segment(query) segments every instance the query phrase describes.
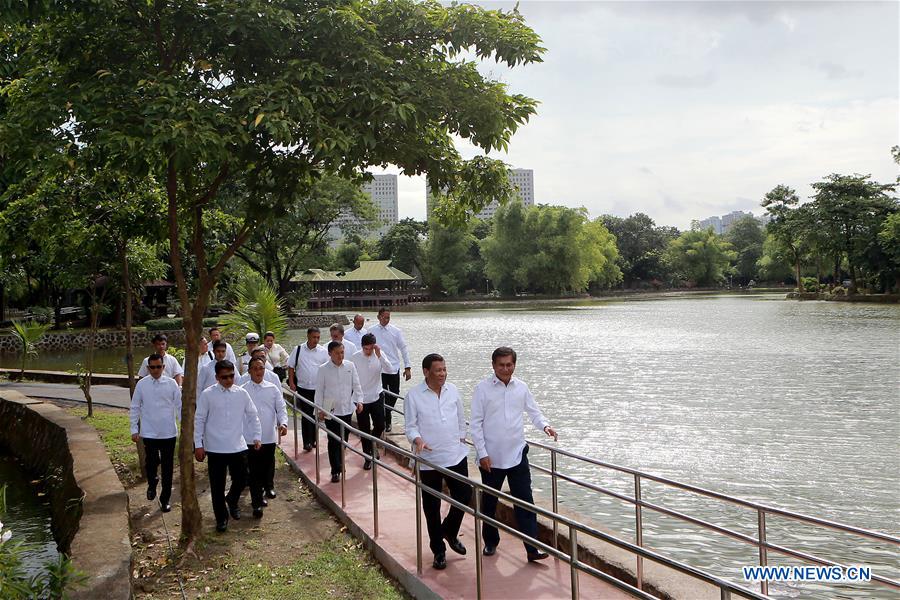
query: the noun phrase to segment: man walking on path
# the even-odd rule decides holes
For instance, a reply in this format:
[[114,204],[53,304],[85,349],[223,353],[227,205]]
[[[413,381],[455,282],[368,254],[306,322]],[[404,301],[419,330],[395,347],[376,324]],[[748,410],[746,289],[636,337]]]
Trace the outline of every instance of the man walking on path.
[[[556,440],[558,434],[546,421],[526,384],[513,376],[517,358],[515,351],[507,347],[499,347],[492,354],[493,375],[480,382],[475,388],[472,401],[470,426],[477,455],[482,482],[495,489],[500,490],[504,480],[508,479],[511,496],[533,504],[530,469],[527,457],[528,449],[524,437],[523,413],[527,413],[534,427]],[[537,538],[538,532],[536,514],[517,505],[514,510],[518,530],[532,538]],[[483,555],[493,556],[500,541],[497,528],[484,522],[482,529],[484,544]],[[486,517],[494,518],[498,497],[486,493],[483,498],[482,510]],[[544,560],[548,555],[525,541],[526,554],[529,561]]]
[[131,399],[130,420],[132,441],[138,443],[143,442],[145,450],[145,465],[147,476],[147,500],[156,499],[157,487],[157,470],[161,467],[161,478],[162,486],[159,497],[161,512],[169,512],[173,476],[174,454],[177,432],[177,424],[180,419],[181,409],[181,389],[175,380],[163,374],[163,357],[158,354],[151,354],[147,360],[148,376],[138,381]]
[[365,318],[360,314],[355,314],[353,321],[353,326],[344,332],[344,339],[350,341],[358,347],[362,347],[362,338],[368,331],[364,328]]
[[206,364],[198,371],[197,382],[197,399],[200,395],[206,388],[216,384],[215,369],[216,362],[226,360],[227,348],[225,341],[218,340],[212,343],[213,351],[213,360]]
[[[429,354],[423,359],[422,366],[425,381],[410,389],[405,398],[406,436],[413,445],[415,452],[431,463],[467,477],[467,448],[464,442],[466,431],[465,416],[456,386],[446,382],[447,376],[446,363],[440,354]],[[459,554],[466,554],[466,548],[457,537],[464,514],[461,509],[451,506],[445,519],[441,522],[441,499],[426,491],[422,496],[422,505],[426,520],[430,547],[434,555],[433,568],[446,569],[446,545]],[[422,483],[429,488],[441,492],[445,481],[452,499],[467,506],[471,498],[472,488],[464,482],[443,474],[422,463],[419,467]]]
[[[235,368],[231,361],[224,360],[216,363],[215,370],[217,384],[203,391],[197,401],[195,417],[194,443],[196,460],[202,462],[207,455],[209,459],[208,472],[211,498],[216,522],[216,531],[226,532],[229,516],[238,521],[241,516],[238,502],[246,482],[248,445],[258,451],[261,446],[261,427],[256,407],[247,391],[234,384]],[[230,491],[225,495],[226,473],[231,477]],[[245,441],[244,431],[253,438]]]
[[328,454],[331,471],[331,483],[339,482],[343,469],[340,439],[347,440],[350,433],[342,424],[349,425],[354,411],[359,412],[362,408],[362,390],[355,365],[350,361],[344,361],[344,348],[341,343],[332,341],[328,346],[329,361],[323,364],[318,370],[315,389],[315,403],[318,410],[318,418],[327,420],[325,424],[328,431],[337,437],[328,436]]
[[[268,371],[265,367],[265,358],[257,356],[251,359],[249,366],[250,381],[244,384],[243,388],[248,392],[257,410],[261,428],[261,446],[257,451],[248,446],[249,485],[254,518],[262,518],[262,507],[266,505],[263,495],[271,499],[276,497],[274,486],[275,450],[279,437],[287,434],[287,415],[285,402],[280,386],[265,380],[263,375]],[[244,433],[245,441],[252,438],[253,431],[245,429]]]
[[[162,357],[164,367],[163,374],[175,380],[178,385],[182,386],[184,370],[175,357],[167,353],[168,343],[166,334],[156,334],[152,339],[151,343],[154,347],[156,354]],[[149,375],[148,364],[148,360],[146,357],[142,362],[138,371],[138,377],[145,377]]]
[[[290,389],[311,403],[315,401],[315,393],[316,378],[320,366],[330,359],[327,350],[319,345],[320,331],[317,327],[310,327],[307,331],[307,341],[297,346],[291,354],[288,364],[288,381]],[[298,401],[300,412],[310,418],[301,418],[301,431],[304,451],[310,451],[316,444],[316,429],[314,409],[311,405]]]
[[344,326],[338,323],[333,323],[329,329],[330,337],[331,341],[341,342],[344,346],[345,355],[348,359],[358,351],[360,345],[345,339],[345,331]]
[[[266,352],[263,346],[257,346],[251,353],[251,358],[259,358],[263,360],[264,366],[263,379],[271,383],[280,389],[281,389],[281,381],[268,362],[266,356]],[[237,381],[237,384],[243,386],[252,379],[248,368],[247,372],[240,376]]]
[[[390,324],[391,314],[389,310],[383,307],[378,310],[378,318],[379,324],[371,328],[370,333],[375,335],[381,349],[393,367],[390,371],[382,371],[382,387],[398,395],[400,391],[400,376],[399,369],[402,361],[404,380],[409,381],[411,377],[411,364],[409,358],[407,344],[401,331],[395,326]],[[391,410],[385,409],[385,431],[390,432],[392,428],[391,423],[392,417]],[[385,404],[392,408],[396,405],[397,397],[390,394],[385,394]]]
[[[381,387],[381,374],[383,370],[393,371],[393,367],[379,347],[373,334],[367,333],[362,338],[362,349],[352,355],[350,359],[356,367],[363,393],[362,410],[356,415],[360,430],[375,437],[380,438],[384,430],[384,399]],[[371,458],[378,458],[378,453],[371,441],[364,438],[362,442],[363,451],[367,456],[364,462],[363,470],[370,470],[372,465]]]
[[209,339],[211,344],[217,341],[222,341],[226,346],[226,355],[225,359],[229,361],[233,364],[237,364],[237,357],[230,343],[229,343],[222,338],[220,330],[216,327],[209,328]]

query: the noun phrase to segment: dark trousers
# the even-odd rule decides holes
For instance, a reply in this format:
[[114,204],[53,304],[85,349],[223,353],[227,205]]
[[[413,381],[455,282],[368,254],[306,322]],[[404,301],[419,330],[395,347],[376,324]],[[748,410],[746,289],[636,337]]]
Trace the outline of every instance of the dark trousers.
[[[492,467],[490,473],[480,468],[482,482],[486,485],[497,490],[501,489],[504,479],[508,479],[510,492],[513,497],[533,504],[530,468],[527,458],[528,447],[526,446],[519,464],[511,468],[503,469]],[[532,538],[537,539],[538,533],[536,514],[517,505],[514,509],[517,527],[520,532]],[[499,545],[499,532],[497,528],[485,522],[482,528],[482,532],[485,545],[494,546]],[[482,499],[482,513],[494,519],[498,497],[486,492]],[[536,552],[536,548],[530,544],[524,543],[527,552]]]
[[[458,535],[464,514],[464,511],[452,505],[446,517],[441,522],[441,498],[423,490],[422,501],[423,512],[425,516],[429,538],[429,546],[434,555],[446,552],[445,537],[455,539]],[[424,485],[440,492],[443,488],[443,482],[446,482],[450,497],[466,506],[470,501],[472,494],[472,487],[468,484],[434,470],[420,470],[421,481]],[[467,458],[463,458],[458,464],[446,469],[468,477]]]
[[[302,441],[304,446],[315,445],[316,441],[316,437],[315,408],[298,400],[299,407],[302,415],[308,416],[310,420],[306,418],[301,418],[301,429]],[[298,394],[312,403],[315,399],[315,390],[313,390],[297,387]]]
[[270,474],[274,469],[274,459],[275,443],[262,444],[258,451],[252,445],[248,445],[247,457],[248,477],[251,499],[251,504],[254,509],[262,507],[263,489],[272,489]]
[[[397,373],[391,374],[381,373],[382,384],[382,388],[390,391],[396,394],[400,394],[400,375],[398,371]],[[384,414],[385,428],[390,430],[392,417],[392,411],[386,408]],[[385,404],[393,408],[396,404],[397,398],[388,394],[383,394]]]
[[[208,459],[208,470],[211,499],[217,524],[228,520],[228,506],[235,507],[246,484],[245,478],[247,469],[246,459],[247,451],[232,453],[221,453],[205,452]],[[226,478],[226,473],[231,477],[231,487],[225,495]]]
[[[363,408],[361,412],[357,414],[357,420],[360,430],[377,438],[383,434],[385,426],[384,394],[381,394],[378,400],[368,404],[363,404]],[[363,452],[369,456],[373,456],[373,448],[374,444],[370,440],[363,438],[362,443]]]
[[171,497],[173,475],[174,455],[176,437],[162,439],[142,438],[145,450],[145,465],[147,476],[148,486],[156,487],[158,481],[157,470],[161,467],[161,478],[162,486],[159,496],[159,500],[162,505],[168,504]]
[[[331,473],[333,475],[342,473],[341,449],[341,443],[336,439],[328,435],[328,443],[327,447]],[[325,423],[326,429],[339,437],[343,434],[343,440],[346,441],[349,436],[349,430],[341,425],[343,423],[349,425],[351,421],[352,413],[347,415],[332,415],[332,418],[326,419]]]

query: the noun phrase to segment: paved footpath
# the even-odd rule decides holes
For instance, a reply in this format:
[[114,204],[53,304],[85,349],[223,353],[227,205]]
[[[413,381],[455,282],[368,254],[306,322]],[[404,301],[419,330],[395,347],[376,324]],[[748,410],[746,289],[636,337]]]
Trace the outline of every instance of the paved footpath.
[[[379,508],[379,536],[375,540],[374,529],[371,471],[362,470],[363,457],[348,451],[346,460],[345,503],[344,513],[389,556],[413,577],[416,571],[416,506],[414,485],[381,467],[378,474]],[[569,563],[552,559],[528,564],[522,543],[508,534],[501,533],[501,543],[495,556],[483,558],[483,599],[571,599]],[[432,556],[429,548],[423,515],[423,574],[417,578],[438,597],[449,599],[476,598],[476,574],[474,520],[468,515],[464,519],[460,537],[469,552],[464,557],[447,550],[448,569],[441,571],[431,568]],[[320,485],[315,484],[315,451],[294,453],[293,430],[282,438],[281,447],[285,454],[306,476],[310,483],[332,500],[338,511],[341,506],[341,483],[330,483],[325,434],[320,431]],[[585,573],[579,573],[580,598],[603,599],[631,598],[628,594]],[[448,506],[443,502],[444,515]]]
[[[78,386],[70,384],[64,384],[29,382],[24,383],[0,381],[0,390],[14,390],[26,396],[38,398],[56,399],[77,402],[85,402],[84,394]],[[90,390],[94,404],[126,409],[130,407],[130,397],[128,388],[106,385],[93,385]]]

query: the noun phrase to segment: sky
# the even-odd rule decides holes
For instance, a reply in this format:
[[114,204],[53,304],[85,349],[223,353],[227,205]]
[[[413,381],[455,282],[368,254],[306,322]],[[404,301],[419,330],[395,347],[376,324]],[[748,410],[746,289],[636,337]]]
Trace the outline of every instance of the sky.
[[[889,149],[900,142],[900,4],[896,2],[734,2],[716,1],[618,2],[522,0],[518,8],[546,46],[545,62],[508,69],[491,61],[480,65],[481,72],[539,101],[538,113],[513,136],[508,153],[490,153],[513,167],[534,169],[535,202],[588,208],[589,215],[647,213],[659,224],[687,229],[692,220],[739,210],[762,213],[759,203],[765,193],[780,183],[794,187],[803,199],[812,194],[810,184],[831,173],[871,173],[878,182],[893,182],[899,173]],[[425,177],[399,177],[399,217],[425,218]],[[462,139],[457,146],[466,159],[480,153]],[[513,2],[477,2],[489,8],[512,9]]]

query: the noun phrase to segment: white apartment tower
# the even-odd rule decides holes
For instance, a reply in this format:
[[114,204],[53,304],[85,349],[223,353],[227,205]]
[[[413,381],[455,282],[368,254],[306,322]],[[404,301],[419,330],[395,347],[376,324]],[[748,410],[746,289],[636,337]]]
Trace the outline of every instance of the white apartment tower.
[[[397,175],[389,174],[379,174],[373,176],[372,180],[365,183],[361,188],[364,193],[368,195],[375,208],[378,225],[367,231],[368,235],[375,237],[381,237],[395,224],[399,222],[398,199],[398,190]],[[335,244],[342,236],[342,226],[359,221],[352,214],[343,213],[335,222],[329,230],[329,236]]]
[[[523,205],[528,206],[534,205],[534,174],[533,169],[509,169],[508,174],[510,183],[517,190],[517,194]],[[480,219],[487,219],[493,217],[499,207],[499,203],[494,199],[482,209],[476,216]],[[426,185],[426,201],[427,217],[430,219],[434,203],[434,198],[430,192],[430,188]]]

